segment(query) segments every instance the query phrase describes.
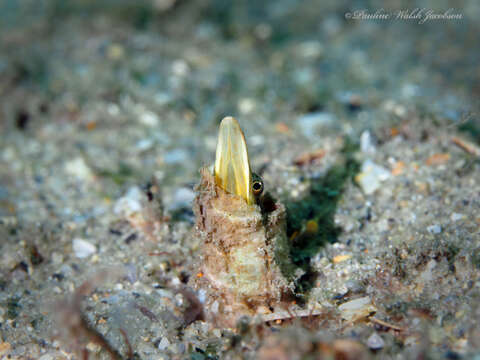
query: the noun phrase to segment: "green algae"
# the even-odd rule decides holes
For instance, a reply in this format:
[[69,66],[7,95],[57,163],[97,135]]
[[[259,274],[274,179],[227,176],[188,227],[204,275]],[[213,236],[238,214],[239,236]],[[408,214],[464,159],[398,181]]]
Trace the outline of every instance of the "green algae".
[[[343,161],[331,167],[325,176],[311,180],[311,189],[305,198],[298,201],[286,203],[287,213],[287,236],[293,240],[290,255],[294,264],[306,272],[297,283],[297,294],[308,292],[313,286],[316,276],[310,265],[310,261],[320,250],[324,244],[336,242],[341,232],[340,228],[335,226],[334,219],[337,207],[348,182],[352,180],[359,171],[360,165],[353,157],[359,146],[347,138],[341,152],[343,156]],[[312,233],[301,231],[309,219],[315,221],[318,225],[318,232]],[[294,237],[295,232],[300,235]]]

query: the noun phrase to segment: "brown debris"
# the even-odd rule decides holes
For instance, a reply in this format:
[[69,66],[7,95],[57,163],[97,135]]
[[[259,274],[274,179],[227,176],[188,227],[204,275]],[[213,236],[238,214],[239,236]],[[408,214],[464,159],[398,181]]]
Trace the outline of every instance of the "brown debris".
[[400,130],[396,127],[393,127],[388,130],[389,134],[390,137],[392,138],[398,136],[400,134]]
[[345,261],[350,259],[353,256],[350,254],[344,254],[340,255],[334,256],[332,260],[334,264],[337,264]]
[[274,313],[262,315],[261,319],[265,322],[281,320],[285,320],[295,318],[300,318],[313,316],[317,316],[323,314],[324,310],[320,309],[304,309],[297,311],[291,311],[288,307],[285,311],[278,310]]
[[356,341],[347,339],[340,339],[334,341],[332,347],[334,351],[334,358],[340,360],[361,360],[369,358],[368,353],[364,345]]
[[324,149],[318,149],[313,151],[301,154],[296,158],[294,159],[293,163],[298,166],[305,166],[310,165],[319,161],[325,156],[326,152]]
[[119,331],[122,336],[127,347],[127,354],[126,358],[129,359],[133,359],[134,354],[133,349],[129,340],[126,332],[124,329],[120,328]]
[[204,310],[204,306],[192,290],[185,286],[175,289],[175,291],[181,294],[187,300],[189,304],[188,308],[184,312],[184,319],[185,327],[197,320],[205,320]]
[[291,133],[291,129],[283,122],[279,122],[275,124],[275,129],[280,133],[285,134],[289,134]]
[[454,144],[466,152],[477,157],[480,157],[480,147],[472,143],[458,137],[452,137],[451,140],[453,144]]
[[278,360],[301,359],[305,358],[319,360],[327,359],[346,360],[363,360],[369,358],[367,348],[359,342],[351,339],[337,339],[329,342],[322,339],[322,340],[300,333],[287,332],[279,335],[272,335],[265,340],[258,352],[257,358],[261,360]]
[[391,171],[392,175],[396,176],[400,175],[404,173],[406,168],[406,164],[402,161],[397,161],[394,165]]
[[158,318],[156,316],[152,311],[147,308],[136,303],[135,302],[134,307],[137,309],[145,316],[151,320],[153,322],[158,322]]
[[447,163],[450,158],[450,154],[448,153],[438,153],[431,155],[426,161],[426,165],[430,166],[441,165]]
[[11,347],[10,343],[6,342],[0,342],[0,356],[4,356],[5,355],[10,351]]
[[390,329],[396,331],[401,332],[405,331],[405,329],[400,327],[386,322],[382,320],[378,319],[374,317],[369,317],[368,320],[374,324],[383,328]]
[[30,251],[30,261],[34,267],[35,266],[40,265],[44,260],[44,258],[40,252],[38,250],[37,246],[33,244],[34,245],[31,245],[29,249]]

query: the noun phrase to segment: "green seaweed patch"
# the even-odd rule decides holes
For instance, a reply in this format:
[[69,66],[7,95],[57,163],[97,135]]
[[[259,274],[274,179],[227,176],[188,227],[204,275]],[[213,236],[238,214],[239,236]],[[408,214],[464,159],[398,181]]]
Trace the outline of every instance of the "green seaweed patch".
[[6,304],[7,310],[7,318],[11,320],[15,319],[18,315],[21,308],[21,305],[19,304],[20,298],[18,297],[12,297],[8,299],[7,300]]
[[474,121],[474,120],[470,118],[470,119],[462,123],[458,126],[458,130],[465,133],[469,134],[476,142],[480,144],[480,122],[478,121]]
[[34,52],[28,56],[23,57],[15,62],[13,63],[14,78],[16,82],[24,84],[31,84],[46,88],[48,86],[49,72],[48,64],[44,56],[38,52]]
[[[341,231],[339,227],[335,226],[334,219],[338,203],[349,181],[353,179],[360,169],[360,164],[354,159],[354,154],[359,148],[348,137],[342,150],[343,158],[342,162],[333,166],[323,177],[311,179],[311,188],[306,197],[299,201],[286,202],[287,214],[287,235],[292,240],[290,255],[294,264],[306,272],[297,282],[297,293],[305,293],[309,291],[315,281],[315,274],[311,268],[310,261],[320,250],[324,244],[336,242]],[[313,232],[304,231],[307,221],[316,222],[318,230]]]
[[195,220],[194,214],[191,208],[186,206],[176,209],[171,212],[170,217],[172,222],[187,222],[191,224],[193,224]]
[[328,243],[332,243],[336,241],[341,230],[334,223],[334,217],[338,203],[341,198],[347,182],[355,177],[359,170],[360,164],[354,159],[353,155],[357,148],[351,141],[347,140],[342,152],[345,156],[344,162],[333,166],[324,177],[311,180],[311,188],[308,194],[304,199],[286,204],[287,210],[287,234],[290,238],[296,232],[300,232],[307,221],[314,220],[318,225],[318,232],[314,233],[304,233],[294,239],[291,254],[293,260],[297,265],[301,265],[307,260],[315,255],[323,244]]
[[49,4],[48,15],[53,23],[59,19],[63,19],[70,16],[80,16],[87,17],[95,15],[105,14],[114,19],[124,22],[133,26],[138,29],[146,29],[155,19],[156,12],[151,1],[145,0],[130,1],[122,0],[107,0],[103,1],[89,0],[54,0]]
[[480,248],[478,248],[474,250],[470,256],[471,256],[471,261],[473,265],[474,265],[476,269],[480,269]]
[[217,345],[215,344],[210,344],[212,343],[208,344],[205,350],[195,347],[192,346],[192,344],[189,344],[189,350],[190,360],[218,360],[219,358],[217,354]]
[[97,175],[102,177],[109,178],[117,185],[123,185],[134,176],[135,172],[131,167],[124,163],[119,163],[117,171],[106,169],[101,169],[97,170]]

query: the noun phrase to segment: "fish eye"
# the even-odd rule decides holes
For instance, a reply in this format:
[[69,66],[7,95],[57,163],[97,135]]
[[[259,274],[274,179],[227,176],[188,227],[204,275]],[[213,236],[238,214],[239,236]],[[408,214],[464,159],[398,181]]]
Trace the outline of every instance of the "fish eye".
[[263,191],[263,182],[260,180],[254,180],[252,185],[252,189],[255,196],[256,196],[260,195]]

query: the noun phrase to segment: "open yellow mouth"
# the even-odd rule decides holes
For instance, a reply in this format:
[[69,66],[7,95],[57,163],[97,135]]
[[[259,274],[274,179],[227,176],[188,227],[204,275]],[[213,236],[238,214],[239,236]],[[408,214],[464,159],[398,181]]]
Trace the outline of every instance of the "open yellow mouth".
[[244,135],[237,120],[232,117],[225,117],[221,122],[219,130],[218,143],[217,143],[214,173],[217,185],[228,192],[240,196],[246,200],[249,205],[254,204],[255,201],[252,189],[252,175],[249,162],[247,147]]

